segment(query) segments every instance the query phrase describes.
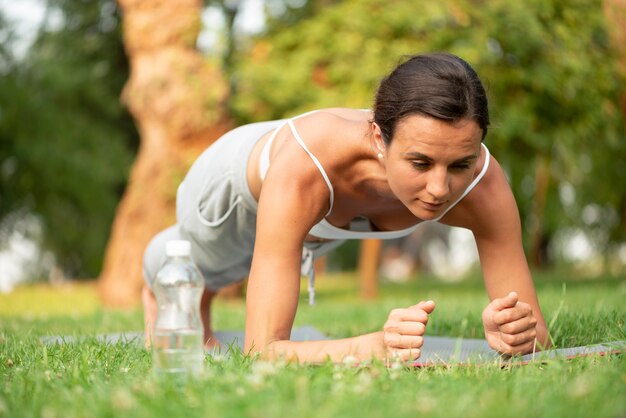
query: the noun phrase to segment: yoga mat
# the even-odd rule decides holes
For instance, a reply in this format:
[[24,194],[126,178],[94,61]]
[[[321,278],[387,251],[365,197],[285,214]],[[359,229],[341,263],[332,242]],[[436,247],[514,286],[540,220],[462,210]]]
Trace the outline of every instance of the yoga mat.
[[626,352],[626,341],[620,341],[584,346],[564,348],[554,348],[525,355],[512,357],[504,356],[490,348],[486,340],[478,339],[467,339],[443,337],[426,336],[420,358],[410,363],[416,367],[424,367],[451,364],[476,364],[499,361],[504,363],[517,364],[527,364],[534,361],[543,361],[548,359],[569,358],[592,355],[603,355]]
[[[114,344],[118,343],[135,344],[139,346],[144,346],[144,341],[145,337],[143,332],[122,332],[118,333],[100,334],[95,336],[96,340],[106,343]],[[243,351],[244,345],[244,332],[237,330],[223,330],[214,332],[215,336],[225,348],[232,347]],[[310,326],[304,326],[292,329],[291,340],[296,341],[326,340],[330,338],[315,328]],[[72,342],[88,338],[89,337],[61,336],[44,336],[39,339],[46,344],[60,344]]]
[[[514,364],[526,364],[533,361],[542,361],[547,359],[564,358],[593,355],[604,355],[614,353],[620,353],[626,351],[626,341],[620,341],[576,347],[551,349],[541,352],[519,356],[510,359],[502,356],[490,348],[485,340],[431,336],[425,336],[420,358],[406,364],[418,367],[425,367],[452,364],[477,364],[497,361],[508,362]],[[96,339],[106,343],[127,343],[144,346],[144,334],[139,332],[126,332],[96,335]],[[218,351],[227,354],[229,349],[236,349],[243,350],[244,338],[243,331],[234,330],[226,331],[216,331],[215,335],[225,348]],[[304,326],[292,329],[291,340],[298,341],[325,340],[330,338],[314,327]],[[47,336],[41,338],[42,342],[49,344],[61,344],[75,341],[84,337],[62,336]],[[218,353],[214,351],[209,353],[213,355]]]

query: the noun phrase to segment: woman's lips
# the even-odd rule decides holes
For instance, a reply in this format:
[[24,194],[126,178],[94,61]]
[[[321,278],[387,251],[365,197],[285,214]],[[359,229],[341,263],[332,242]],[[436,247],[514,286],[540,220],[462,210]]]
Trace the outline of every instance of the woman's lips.
[[422,205],[427,209],[433,211],[441,209],[445,203],[445,202],[436,203],[430,202],[425,201],[421,200]]

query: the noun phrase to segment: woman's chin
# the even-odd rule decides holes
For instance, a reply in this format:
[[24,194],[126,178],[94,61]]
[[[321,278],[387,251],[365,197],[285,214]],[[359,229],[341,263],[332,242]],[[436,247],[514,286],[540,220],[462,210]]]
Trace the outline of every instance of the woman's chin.
[[423,221],[431,221],[437,219],[443,212],[443,210],[439,211],[431,211],[420,209],[418,210],[411,210],[412,213],[419,219]]
[[409,208],[414,215],[418,218],[424,221],[429,221],[434,220],[441,216],[449,206],[447,203],[436,204],[432,204],[418,200],[416,200]]

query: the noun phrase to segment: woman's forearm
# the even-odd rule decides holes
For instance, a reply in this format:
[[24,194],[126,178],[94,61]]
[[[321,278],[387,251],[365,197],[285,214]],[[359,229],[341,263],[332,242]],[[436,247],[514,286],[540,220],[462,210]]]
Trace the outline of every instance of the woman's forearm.
[[375,358],[384,359],[384,349],[382,339],[382,331],[349,338],[330,340],[304,341],[297,341],[281,340],[272,342],[267,345],[265,349],[260,351],[262,357],[271,360],[282,360],[312,363],[320,363],[329,360],[333,362],[341,362],[349,358],[355,361],[366,361]]

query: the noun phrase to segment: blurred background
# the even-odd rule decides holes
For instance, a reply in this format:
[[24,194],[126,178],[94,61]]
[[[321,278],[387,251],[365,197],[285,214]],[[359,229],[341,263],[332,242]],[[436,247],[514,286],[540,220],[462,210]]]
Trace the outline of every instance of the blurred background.
[[[588,275],[626,275],[626,147],[624,120],[626,108],[625,2],[621,0],[534,0],[515,2],[504,0],[342,0],[170,0],[0,0],[0,292],[10,292],[18,283],[36,281],[98,280],[106,304],[123,306],[138,300],[142,249],[154,233],[173,222],[175,190],[195,156],[228,129],[244,123],[289,116],[322,107],[370,107],[378,81],[406,55],[445,50],[461,56],[474,66],[488,89],[492,125],[486,143],[507,174],[519,206],[528,260],[534,269],[563,269]],[[471,232],[437,226],[407,240],[384,243],[380,265],[382,277],[398,281],[428,273],[445,280],[459,280],[476,268],[477,258]],[[329,257],[327,270],[355,270],[361,243],[351,241]]]

